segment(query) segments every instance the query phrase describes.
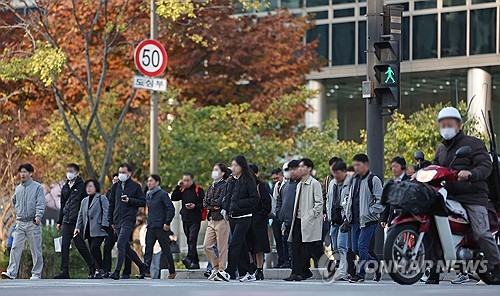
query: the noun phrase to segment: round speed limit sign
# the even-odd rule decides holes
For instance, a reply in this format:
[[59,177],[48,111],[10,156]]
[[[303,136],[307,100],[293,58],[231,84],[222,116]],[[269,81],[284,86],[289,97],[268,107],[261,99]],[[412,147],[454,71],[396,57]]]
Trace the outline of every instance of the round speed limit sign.
[[148,39],[143,41],[139,44],[135,50],[134,57],[135,64],[138,70],[143,74],[150,77],[157,76],[163,73],[167,66],[167,54],[165,49],[159,41]]

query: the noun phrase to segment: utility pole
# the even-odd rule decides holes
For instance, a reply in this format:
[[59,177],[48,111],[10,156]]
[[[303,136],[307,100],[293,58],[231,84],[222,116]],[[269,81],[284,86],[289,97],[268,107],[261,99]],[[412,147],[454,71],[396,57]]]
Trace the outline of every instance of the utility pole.
[[[370,162],[370,171],[383,180],[384,180],[384,135],[382,105],[380,98],[373,96],[367,101],[367,124],[366,128],[367,134],[367,152]],[[367,80],[373,83],[377,81],[374,69],[377,60],[374,43],[379,41],[383,34],[384,16],[383,18],[384,5],[383,0],[367,0]],[[384,236],[382,227],[378,226],[375,235],[375,253],[380,257],[383,252]]]
[[[154,91],[151,91],[150,106],[150,174],[158,173],[158,92]],[[158,36],[158,17],[156,13],[156,0],[151,0],[150,32],[150,39],[157,40]]]

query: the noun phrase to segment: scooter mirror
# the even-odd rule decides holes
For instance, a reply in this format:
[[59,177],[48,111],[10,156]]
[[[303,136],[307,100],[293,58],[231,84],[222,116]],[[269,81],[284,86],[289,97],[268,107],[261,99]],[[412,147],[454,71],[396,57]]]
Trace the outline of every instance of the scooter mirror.
[[425,159],[423,151],[419,150],[418,150],[416,151],[415,151],[414,155],[414,159],[418,161],[423,161]]
[[457,149],[456,154],[455,152],[456,157],[461,158],[469,156],[471,152],[471,147],[469,146],[464,146]]

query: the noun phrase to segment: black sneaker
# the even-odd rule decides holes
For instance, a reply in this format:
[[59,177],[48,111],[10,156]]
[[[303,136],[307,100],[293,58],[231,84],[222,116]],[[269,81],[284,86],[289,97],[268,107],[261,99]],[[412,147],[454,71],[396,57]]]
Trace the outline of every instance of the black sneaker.
[[121,275],[120,279],[127,280],[131,278],[130,275],[126,274],[122,274],[124,275]]
[[364,278],[358,275],[356,275],[352,277],[349,281],[351,283],[360,283],[364,282]]
[[192,265],[192,261],[188,258],[184,258],[183,260],[182,258],[182,262],[186,268],[186,269],[190,269],[188,268]]
[[[114,280],[118,280],[120,279],[120,275],[118,271],[117,271],[113,272],[113,273],[109,275],[109,278]],[[126,275],[122,275],[122,279],[123,277],[124,276]]]
[[291,274],[290,276],[284,279],[284,281],[302,281],[303,279],[304,278],[300,275]]
[[1,275],[2,279],[5,279],[14,280],[15,278],[11,276],[6,272],[2,272]]
[[54,276],[54,279],[70,279],[70,277],[69,272],[60,272],[58,275]]
[[110,277],[111,273],[112,272],[103,272],[102,277],[102,278],[107,279]]
[[139,279],[144,279],[146,276],[148,267],[144,262],[142,266],[141,265],[140,273],[136,275],[136,278]]
[[207,278],[209,278],[212,273],[212,272],[208,270],[204,272],[204,276]]
[[313,274],[309,268],[307,271],[302,274],[301,273],[302,280],[305,280],[310,278],[314,275]]

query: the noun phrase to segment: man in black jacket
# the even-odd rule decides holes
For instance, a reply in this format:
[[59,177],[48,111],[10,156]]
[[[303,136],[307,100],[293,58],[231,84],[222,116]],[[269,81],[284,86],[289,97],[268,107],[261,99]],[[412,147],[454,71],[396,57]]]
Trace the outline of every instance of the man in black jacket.
[[70,279],[69,268],[69,255],[71,240],[73,240],[78,250],[89,268],[89,277],[93,271],[93,258],[81,234],[74,236],[74,233],[82,199],[87,196],[84,184],[84,180],[79,176],[79,165],[71,163],[66,166],[66,174],[67,180],[61,190],[59,218],[57,224],[57,229],[62,232],[61,254],[60,273],[53,278],[56,279]]
[[200,269],[197,251],[197,240],[201,225],[203,205],[204,193],[203,189],[194,183],[194,176],[190,173],[184,173],[183,177],[178,183],[172,194],[172,201],[182,201],[182,207],[180,211],[181,217],[182,215],[183,228],[188,244],[188,254],[182,261],[187,269]]
[[[448,182],[445,186],[448,192],[448,198],[458,201],[465,208],[478,244],[488,260],[488,266],[492,271],[492,282],[496,284],[500,284],[500,253],[490,230],[488,216],[487,208],[489,192],[486,180],[491,173],[492,163],[490,156],[483,141],[474,137],[465,135],[461,129],[461,123],[462,119],[458,110],[452,107],[446,107],[440,111],[437,121],[440,129],[440,133],[444,140],[437,149],[433,163],[440,166],[449,167],[458,149],[465,146],[470,146],[472,151],[469,156],[456,159],[450,168],[458,171],[458,182]],[[439,276],[431,268],[431,275],[426,283],[435,284],[439,283]]]
[[136,215],[139,207],[144,207],[146,204],[144,193],[140,185],[129,178],[132,176],[132,169],[130,165],[124,163],[119,166],[118,176],[119,182],[113,185],[110,196],[108,217],[110,226],[111,225],[118,236],[117,241],[118,254],[116,267],[114,273],[109,276],[115,280],[120,279],[120,272],[126,257],[129,257],[140,269],[140,274],[136,277],[144,279],[147,268],[141,260],[137,254],[131,247],[129,243],[129,238],[135,227],[136,221]]

